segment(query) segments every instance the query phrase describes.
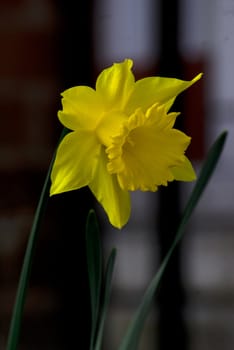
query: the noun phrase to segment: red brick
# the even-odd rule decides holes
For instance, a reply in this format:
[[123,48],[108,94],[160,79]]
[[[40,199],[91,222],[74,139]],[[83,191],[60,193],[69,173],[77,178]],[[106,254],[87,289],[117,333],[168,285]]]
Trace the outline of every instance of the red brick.
[[[205,91],[204,76],[203,78],[186,91],[185,96],[185,112],[184,110],[185,117],[184,122],[185,126],[185,130],[188,135],[192,137],[192,141],[188,149],[187,155],[194,160],[202,160],[204,156],[205,150],[205,108],[204,101]],[[184,62],[185,78],[186,80],[190,80],[196,76],[199,73],[204,71],[205,62],[201,61],[196,62]]]
[[2,117],[1,120],[1,130],[4,132],[1,132],[0,147],[3,148],[8,146],[17,147],[25,142],[26,135],[25,128],[25,120],[24,110],[22,104],[18,101],[4,100],[0,100],[0,112]]
[[0,33],[0,43],[1,47],[0,64],[0,74],[1,78],[17,77],[25,78],[34,77],[49,77],[57,73],[56,64],[57,59],[56,52],[56,39],[55,34],[49,33],[34,33],[22,32],[18,33],[15,32],[11,33]]
[[3,9],[11,9],[16,7],[20,7],[24,2],[24,0],[1,0],[0,5],[0,12],[2,8]]

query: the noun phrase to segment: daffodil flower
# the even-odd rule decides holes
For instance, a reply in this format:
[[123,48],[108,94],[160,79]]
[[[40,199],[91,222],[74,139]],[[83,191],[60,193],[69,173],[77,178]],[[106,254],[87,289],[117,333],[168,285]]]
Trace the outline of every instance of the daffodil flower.
[[129,218],[131,209],[130,196],[130,191],[156,191],[161,184],[165,186],[172,180],[191,181],[196,178],[194,170],[185,153],[191,138],[173,127],[179,113],[168,112],[177,95],[200,79],[201,73],[189,82],[173,78],[149,77],[136,81],[131,69],[133,64],[132,59],[127,59],[122,62],[114,64],[101,72],[97,79],[95,89],[85,86],[78,86],[70,88],[62,93],[62,102],[63,110],[58,112],[59,119],[64,126],[71,130],[64,138],[58,148],[51,176],[51,195],[73,190],[88,186],[107,214],[110,222],[114,227],[121,228],[126,224]]

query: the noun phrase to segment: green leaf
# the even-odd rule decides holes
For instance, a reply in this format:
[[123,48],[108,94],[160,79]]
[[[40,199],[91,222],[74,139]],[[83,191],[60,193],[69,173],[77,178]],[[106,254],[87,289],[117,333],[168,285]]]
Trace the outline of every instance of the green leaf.
[[[13,311],[10,326],[7,342],[6,350],[16,350],[18,345],[20,331],[27,290],[30,275],[34,253],[39,232],[40,225],[44,214],[49,196],[50,182],[50,176],[53,164],[55,157],[55,153],[50,164],[44,184],[42,190],[34,217],[33,223],[27,244],[26,250],[22,267]],[[60,140],[67,134],[68,130],[64,128],[61,135]]]
[[90,350],[94,349],[95,339],[97,329],[98,319],[100,308],[100,300],[102,277],[102,255],[98,224],[97,223],[95,212],[91,210],[88,215],[86,229],[86,238],[87,256],[88,272],[90,289],[91,305],[92,325],[91,329]]
[[214,170],[220,156],[227,136],[227,132],[223,132],[217,139],[211,148],[209,152],[202,170],[186,206],[174,240],[158,271],[152,280],[144,295],[141,303],[127,331],[127,332],[120,345],[119,350],[136,350],[138,346],[141,332],[153,302],[155,293],[169,261],[177,245],[183,236],[186,225],[193,211],[197,204],[199,199],[209,180]]
[[102,344],[105,320],[109,303],[111,288],[111,284],[115,260],[117,250],[113,249],[108,259],[105,274],[102,282],[102,254],[100,236],[95,213],[92,209],[89,213],[87,220],[86,232],[87,252],[88,271],[90,288],[91,304],[92,322],[90,346],[90,350],[100,350]]
[[100,315],[99,326],[96,344],[95,345],[95,350],[101,350],[102,343],[103,339],[104,326],[108,309],[111,291],[111,285],[114,267],[116,255],[116,249],[113,249],[109,257],[107,264],[104,281],[104,292],[102,304],[102,309]]

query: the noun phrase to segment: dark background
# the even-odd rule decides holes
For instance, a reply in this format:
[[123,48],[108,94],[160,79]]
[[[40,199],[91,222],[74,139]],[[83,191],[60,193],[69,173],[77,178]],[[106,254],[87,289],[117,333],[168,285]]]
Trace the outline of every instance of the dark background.
[[[4,349],[19,275],[25,248],[34,212],[47,169],[62,128],[57,119],[57,111],[60,107],[60,91],[75,85],[85,85],[94,86],[97,74],[106,66],[106,61],[101,62],[102,52],[98,50],[97,38],[103,34],[98,26],[97,7],[106,5],[101,1],[51,1],[0,0],[0,119],[1,123],[0,154],[0,349]],[[73,193],[69,193],[50,199],[38,244],[33,267],[20,341],[20,349],[87,349],[90,323],[89,301],[84,246],[84,232],[85,220],[88,210],[96,204],[87,188]],[[188,286],[184,265],[190,249],[193,253],[195,248],[187,243],[176,252],[155,302],[155,314],[146,332],[147,349],[170,349],[175,346],[181,349],[205,350],[216,344],[217,349],[228,350],[232,348],[229,318],[224,314],[222,328],[215,320],[221,319],[217,309],[224,313],[233,303],[233,294],[230,288],[218,293],[216,288],[204,292],[204,285],[193,282]],[[190,79],[201,71],[210,74],[209,58],[204,53],[190,59],[181,53],[179,44],[180,34],[180,12],[183,2],[158,1],[158,8],[152,0],[151,12],[152,30],[151,46],[158,48],[148,61],[131,56],[131,49],[127,54],[135,60],[134,72],[138,78],[151,74]],[[144,251],[151,264],[148,269],[154,272],[161,258],[167,250],[175,232],[187,192],[177,183],[166,188],[150,198],[150,228],[142,218],[141,223],[148,228],[147,240],[154,243]],[[206,154],[208,145],[213,141],[207,104],[209,94],[206,77],[179,99],[175,106],[185,117],[180,119],[178,126],[194,138],[189,150],[189,155],[198,169]],[[106,349],[112,349],[114,336],[129,317],[139,301],[145,286],[143,281],[136,289],[128,285],[129,289],[117,278],[114,287],[110,318],[113,322],[113,327],[109,324],[108,331],[113,337],[107,335]],[[137,236],[134,231],[138,222],[133,213],[128,232],[123,231],[134,241]],[[109,234],[105,221],[100,213],[100,224],[103,229],[103,240],[109,243],[113,233]],[[226,232],[232,232],[233,224],[227,212],[217,222],[226,222]],[[190,230],[202,232],[197,223],[202,216],[197,215]],[[195,302],[199,303],[193,316],[186,312]],[[141,197],[135,197],[135,206],[141,208]],[[213,217],[209,211],[203,223],[212,221]],[[221,264],[225,275],[232,266]],[[199,274],[199,264],[189,270]],[[129,28],[134,15],[134,7],[129,17]],[[104,36],[99,38],[102,49],[105,45]],[[223,256],[227,245],[223,244],[223,255],[216,254],[218,259]],[[131,257],[131,240],[126,243]],[[126,257],[126,269],[133,261]],[[209,198],[202,205],[209,209]],[[222,185],[222,177],[215,182]],[[104,12],[103,21],[109,16]],[[206,224],[206,231],[213,230]],[[154,19],[160,19],[155,27]],[[108,65],[119,58],[113,58]]]

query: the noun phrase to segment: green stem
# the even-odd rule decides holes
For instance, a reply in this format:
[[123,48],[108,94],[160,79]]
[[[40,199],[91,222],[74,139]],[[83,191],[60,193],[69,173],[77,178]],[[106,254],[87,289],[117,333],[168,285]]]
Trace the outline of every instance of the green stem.
[[[22,268],[21,271],[16,297],[10,326],[8,337],[6,350],[16,350],[18,344],[22,318],[25,302],[28,284],[31,270],[33,257],[34,253],[39,232],[40,225],[44,214],[49,196],[50,182],[50,176],[55,156],[55,153],[50,164],[38,204],[35,214],[32,226],[27,245]],[[61,135],[60,140],[62,139],[67,132],[67,129],[64,129]]]

